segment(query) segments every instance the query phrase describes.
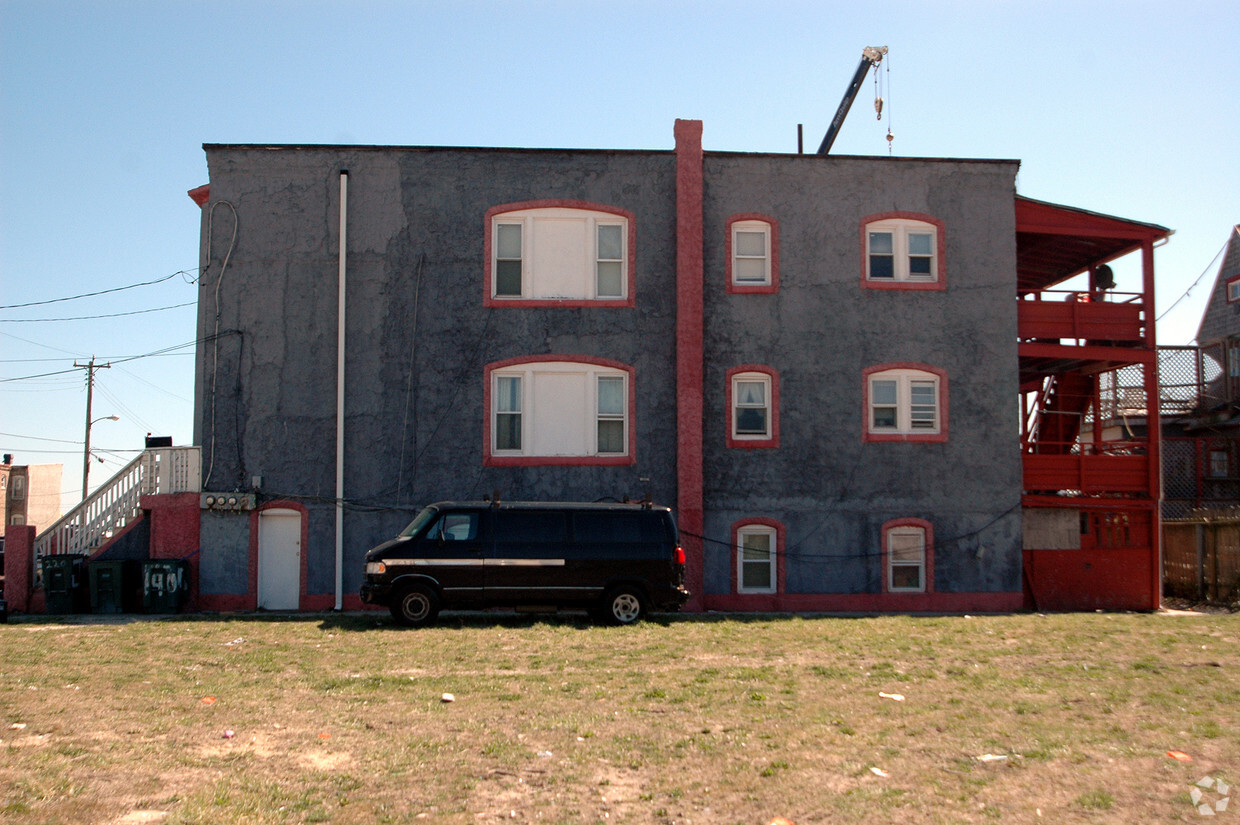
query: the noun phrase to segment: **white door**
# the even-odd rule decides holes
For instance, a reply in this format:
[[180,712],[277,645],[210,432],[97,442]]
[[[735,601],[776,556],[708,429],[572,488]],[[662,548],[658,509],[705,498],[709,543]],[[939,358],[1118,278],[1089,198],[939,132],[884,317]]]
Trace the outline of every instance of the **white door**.
[[298,511],[286,509],[271,509],[259,513],[258,564],[258,608],[270,610],[295,610],[299,608],[301,561],[301,515]]

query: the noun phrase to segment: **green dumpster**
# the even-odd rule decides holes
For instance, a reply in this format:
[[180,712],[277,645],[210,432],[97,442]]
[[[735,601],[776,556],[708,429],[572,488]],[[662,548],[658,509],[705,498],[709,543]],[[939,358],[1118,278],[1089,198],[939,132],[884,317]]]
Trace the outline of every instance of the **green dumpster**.
[[142,563],[142,606],[145,613],[174,613],[179,611],[188,593],[189,588],[187,563],[182,560],[150,560]]
[[86,604],[86,592],[84,587],[83,568],[86,556],[82,554],[55,554],[44,556],[41,561],[42,580],[45,596],[45,609],[47,614],[66,614],[83,612]]
[[90,607],[91,613],[106,614],[133,612],[136,603],[137,573],[135,562],[123,560],[90,561],[87,565]]

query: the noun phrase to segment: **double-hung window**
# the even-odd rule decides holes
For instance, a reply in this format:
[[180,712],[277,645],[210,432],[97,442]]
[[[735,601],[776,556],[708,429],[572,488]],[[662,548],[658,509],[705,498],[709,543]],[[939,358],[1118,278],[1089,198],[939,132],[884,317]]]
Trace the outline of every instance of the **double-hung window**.
[[604,206],[563,201],[540,201],[496,207],[488,212],[487,246],[489,250],[487,303],[492,304],[528,303],[582,306],[603,302],[611,306],[631,304],[633,217],[627,211]]
[[942,289],[942,256],[943,228],[941,222],[907,217],[894,217],[908,213],[890,213],[869,218],[862,226],[864,250],[863,286],[915,289]]
[[1227,303],[1232,303],[1240,301],[1240,276],[1235,276],[1226,281],[1226,299]]
[[913,525],[900,525],[885,530],[887,569],[885,574],[887,579],[886,583],[888,592],[924,592],[926,588],[927,531],[925,527]]
[[489,365],[486,371],[489,404],[485,462],[490,465],[573,464],[633,464],[632,435],[632,369],[624,365],[595,359],[580,361],[538,358],[514,359]]
[[946,439],[945,413],[945,374],[940,370],[923,369],[908,367],[867,369],[865,378],[866,410],[865,432],[867,440],[923,440],[940,441]]
[[758,524],[749,524],[736,529],[736,537],[737,591],[741,593],[774,593],[777,588],[777,533],[775,527]]
[[727,222],[727,255],[728,291],[734,293],[774,293],[778,287],[778,224],[774,218],[753,213],[733,215]]
[[772,369],[758,365],[748,365],[729,370],[728,375],[729,417],[730,417],[727,446],[743,448],[768,447],[778,447],[779,432],[778,423],[778,376]]

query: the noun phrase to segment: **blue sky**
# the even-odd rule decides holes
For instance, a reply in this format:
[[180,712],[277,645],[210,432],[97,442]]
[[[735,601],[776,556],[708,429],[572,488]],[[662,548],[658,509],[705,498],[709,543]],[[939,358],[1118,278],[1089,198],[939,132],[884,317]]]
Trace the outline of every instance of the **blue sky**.
[[[185,192],[208,181],[202,143],[329,143],[670,149],[675,118],[702,119],[706,150],[795,152],[797,123],[804,123],[807,152],[815,150],[866,45],[887,45],[887,121],[875,121],[868,78],[832,154],[886,155],[889,125],[897,156],[1019,158],[1021,195],[1171,227],[1177,234],[1157,252],[1158,306],[1162,314],[1204,273],[1201,283],[1158,324],[1161,343],[1191,341],[1229,229],[1240,220],[1240,109],[1234,102],[1240,76],[1240,4],[1233,2],[796,2],[391,2],[138,2],[134,0],[0,0],[0,307],[0,449],[23,463],[64,463],[65,504],[79,496],[86,396],[84,371],[72,367],[94,355],[114,366],[98,373],[92,417],[121,416],[94,424],[92,487],[125,464],[150,432],[191,444],[195,285],[200,213]],[[160,283],[88,298],[9,308],[153,281]],[[1120,267],[1120,290],[1135,281],[1136,269]]]

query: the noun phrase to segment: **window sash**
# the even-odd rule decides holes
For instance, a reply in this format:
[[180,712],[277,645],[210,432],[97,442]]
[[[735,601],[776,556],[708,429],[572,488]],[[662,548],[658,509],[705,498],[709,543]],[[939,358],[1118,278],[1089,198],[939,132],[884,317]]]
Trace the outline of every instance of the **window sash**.
[[733,437],[770,437],[770,379],[765,377],[742,376],[733,379]]
[[937,231],[924,222],[911,222],[907,224],[877,225],[867,231],[867,279],[890,282],[919,281],[932,282],[937,280],[936,262],[937,258]]
[[596,450],[598,454],[623,454],[625,450],[625,402],[624,379],[620,377],[600,376],[597,380],[597,407]]
[[491,450],[498,455],[558,458],[626,455],[629,450],[629,375],[617,369],[569,361],[534,362],[522,367],[508,367],[493,373],[491,381]]
[[732,229],[732,279],[734,283],[746,285],[770,284],[770,227],[764,223],[754,222],[742,222],[734,225]]
[[738,592],[774,592],[776,588],[775,575],[776,570],[775,531],[770,528],[743,528],[737,534]]
[[887,535],[888,553],[888,591],[925,591],[926,531],[921,527],[900,527],[889,530]]
[[542,207],[529,210],[503,213],[492,220],[492,296],[503,299],[594,300],[623,300],[627,297],[629,264],[628,219],[615,214],[569,207]]
[[893,433],[938,433],[940,429],[940,382],[937,377],[921,372],[892,375],[889,371],[871,375],[869,385],[870,427],[872,432]]
[[495,401],[494,450],[499,451],[520,451],[522,447],[522,413],[523,399],[522,392],[523,382],[521,376],[501,375],[495,379]]

